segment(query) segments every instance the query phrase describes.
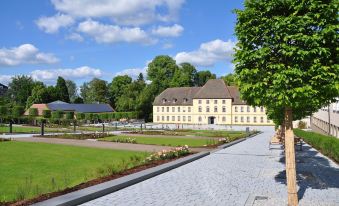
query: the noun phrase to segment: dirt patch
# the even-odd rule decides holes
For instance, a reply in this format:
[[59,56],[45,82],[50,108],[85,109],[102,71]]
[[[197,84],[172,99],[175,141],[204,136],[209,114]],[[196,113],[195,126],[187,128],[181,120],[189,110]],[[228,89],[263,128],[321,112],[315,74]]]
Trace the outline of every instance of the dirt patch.
[[[160,160],[152,162],[142,165],[129,169],[117,174],[113,174],[108,176],[96,178],[87,182],[82,183],[73,187],[67,188],[61,191],[54,192],[40,195],[40,196],[31,199],[20,201],[10,202],[4,203],[0,203],[1,206],[25,206],[40,202],[48,199],[62,195],[82,189],[95,185],[112,180],[128,175],[139,172],[143,170],[147,169],[163,164],[179,159],[185,157],[185,156],[184,156],[176,158],[165,160]],[[186,156],[194,154],[192,153],[191,153],[187,155]]]

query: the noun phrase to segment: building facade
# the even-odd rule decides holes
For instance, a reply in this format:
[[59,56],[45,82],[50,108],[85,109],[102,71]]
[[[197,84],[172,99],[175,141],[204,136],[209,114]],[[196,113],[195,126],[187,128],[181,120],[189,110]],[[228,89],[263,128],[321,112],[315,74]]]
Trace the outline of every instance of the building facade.
[[8,88],[8,87],[0,83],[0,96],[2,96],[7,92]]
[[273,121],[268,119],[265,112],[265,108],[261,107],[253,107],[246,104],[246,102],[241,100],[238,88],[234,86],[227,86],[223,80],[219,79],[213,79],[215,80],[210,80],[202,87],[189,87],[169,88],[165,90],[159,95],[155,99],[153,103],[153,123],[176,124],[207,124],[230,125],[274,125]]
[[323,134],[335,136],[335,137],[339,138],[339,97],[338,97],[336,102],[333,103],[328,106],[321,109],[317,112],[312,115],[311,118],[311,129],[315,131]]

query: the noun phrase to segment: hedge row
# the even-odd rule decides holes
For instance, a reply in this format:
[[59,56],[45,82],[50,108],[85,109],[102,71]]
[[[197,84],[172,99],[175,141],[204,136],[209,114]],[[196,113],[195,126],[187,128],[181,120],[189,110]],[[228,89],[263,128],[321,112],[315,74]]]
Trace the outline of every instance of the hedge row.
[[313,132],[309,132],[298,129],[294,129],[294,131],[295,135],[301,138],[307,143],[318,150],[323,154],[331,158],[337,162],[339,162],[339,139],[332,136],[329,136],[320,134]]

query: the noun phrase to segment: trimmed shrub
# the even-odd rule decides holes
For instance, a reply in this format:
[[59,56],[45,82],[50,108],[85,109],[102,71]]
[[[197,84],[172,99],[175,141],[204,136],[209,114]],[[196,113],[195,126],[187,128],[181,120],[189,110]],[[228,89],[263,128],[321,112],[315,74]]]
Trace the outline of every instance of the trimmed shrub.
[[43,110],[42,114],[44,118],[51,118],[52,114],[51,110]]
[[337,162],[339,162],[339,139],[334,137],[320,134],[313,132],[309,132],[298,129],[294,129],[294,131],[295,135],[301,138],[313,147],[320,151],[325,155],[331,158]]
[[93,113],[85,113],[85,120],[89,120],[92,121],[94,117],[93,118]]
[[64,114],[63,111],[57,110],[59,111],[53,111],[51,114],[52,118],[55,119],[62,119]]
[[74,118],[74,112],[65,112],[65,118],[68,120],[73,120]]
[[84,120],[85,118],[85,114],[83,113],[76,113],[76,119],[79,120]]
[[36,108],[30,108],[29,111],[29,116],[34,117],[38,116],[38,109]]

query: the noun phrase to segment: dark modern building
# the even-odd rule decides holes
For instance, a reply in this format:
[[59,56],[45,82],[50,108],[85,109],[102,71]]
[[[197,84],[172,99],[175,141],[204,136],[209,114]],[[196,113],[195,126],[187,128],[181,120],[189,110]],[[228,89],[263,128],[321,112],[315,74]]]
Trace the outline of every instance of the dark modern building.
[[0,83],[0,96],[2,96],[7,92],[8,88],[8,87]]

